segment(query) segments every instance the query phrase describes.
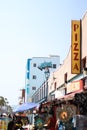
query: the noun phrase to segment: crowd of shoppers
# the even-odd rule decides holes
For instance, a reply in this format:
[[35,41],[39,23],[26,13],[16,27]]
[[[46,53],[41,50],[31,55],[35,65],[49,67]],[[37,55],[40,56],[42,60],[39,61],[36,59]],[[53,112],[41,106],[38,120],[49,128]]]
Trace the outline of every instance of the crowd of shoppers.
[[8,123],[7,130],[32,130],[30,128],[29,121],[28,117],[15,116],[15,114],[12,118],[12,120]]

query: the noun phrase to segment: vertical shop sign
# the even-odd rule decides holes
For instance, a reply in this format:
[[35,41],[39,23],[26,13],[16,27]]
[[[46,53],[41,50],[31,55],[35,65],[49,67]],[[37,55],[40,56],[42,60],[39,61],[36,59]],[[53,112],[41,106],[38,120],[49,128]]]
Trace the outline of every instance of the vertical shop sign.
[[71,48],[71,73],[74,74],[79,74],[81,70],[81,62],[80,64],[81,60],[81,36],[80,38],[81,34],[81,28],[80,21],[76,20],[72,20],[72,23],[71,26],[72,24],[71,29],[71,45],[72,43]]

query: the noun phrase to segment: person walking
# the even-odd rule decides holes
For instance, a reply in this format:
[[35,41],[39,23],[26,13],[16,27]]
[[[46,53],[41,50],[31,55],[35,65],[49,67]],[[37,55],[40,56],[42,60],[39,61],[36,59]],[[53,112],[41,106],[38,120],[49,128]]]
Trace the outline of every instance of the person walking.
[[14,118],[8,123],[7,130],[14,130],[15,125],[14,120]]

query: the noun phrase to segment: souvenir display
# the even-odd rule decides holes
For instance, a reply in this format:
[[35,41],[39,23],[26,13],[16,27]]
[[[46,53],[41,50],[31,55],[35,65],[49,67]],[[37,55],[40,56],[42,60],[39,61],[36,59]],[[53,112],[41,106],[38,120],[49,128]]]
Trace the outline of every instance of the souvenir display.
[[38,116],[35,118],[35,124],[36,128],[39,128],[37,129],[43,128],[44,120],[42,117]]
[[57,117],[58,117],[60,121],[65,122],[69,121],[73,116],[75,114],[76,110],[76,108],[72,105],[66,105],[64,106],[62,107],[64,108],[58,108],[57,113]]
[[79,110],[78,108],[78,112],[82,115],[87,115],[87,93],[82,93],[84,92],[80,93],[76,93],[74,99],[74,103],[77,107],[78,105]]

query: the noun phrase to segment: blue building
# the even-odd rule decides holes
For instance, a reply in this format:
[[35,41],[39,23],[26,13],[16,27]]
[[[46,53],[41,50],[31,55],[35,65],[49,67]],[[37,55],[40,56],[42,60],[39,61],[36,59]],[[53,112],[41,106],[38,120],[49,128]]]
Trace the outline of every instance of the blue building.
[[[43,83],[46,79],[45,75],[46,76],[47,76],[46,73],[47,72],[49,71],[49,75],[57,69],[58,69],[58,67],[60,64],[60,57],[57,55],[51,55],[48,57],[35,57],[28,59],[27,58],[26,69],[25,84],[25,99],[27,102],[31,102],[31,97],[35,92]],[[48,66],[43,68],[39,68],[42,67],[42,65],[46,65],[47,62]],[[48,65],[50,64],[51,66]]]

